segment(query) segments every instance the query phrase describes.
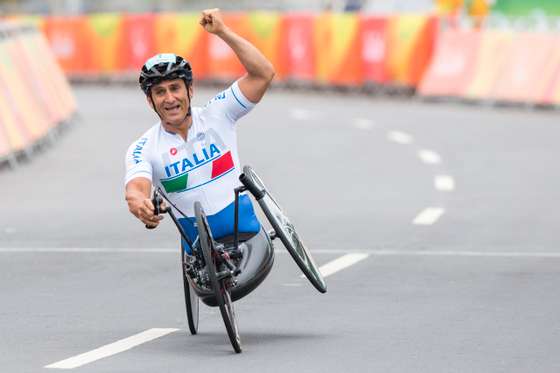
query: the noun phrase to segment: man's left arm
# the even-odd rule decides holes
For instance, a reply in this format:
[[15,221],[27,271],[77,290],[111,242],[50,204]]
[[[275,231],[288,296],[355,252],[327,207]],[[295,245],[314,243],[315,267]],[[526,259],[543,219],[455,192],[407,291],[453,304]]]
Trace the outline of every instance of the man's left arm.
[[237,34],[226,26],[222,19],[219,9],[203,10],[200,23],[207,31],[221,38],[234,52],[248,73],[242,77],[238,82],[239,88],[245,97],[251,102],[256,103],[260,101],[270,84],[275,74],[274,68],[271,62],[253,45],[248,41]]

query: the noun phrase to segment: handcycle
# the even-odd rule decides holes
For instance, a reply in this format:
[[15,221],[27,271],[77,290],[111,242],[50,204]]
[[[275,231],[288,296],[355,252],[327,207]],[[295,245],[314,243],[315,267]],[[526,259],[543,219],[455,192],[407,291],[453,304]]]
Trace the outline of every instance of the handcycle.
[[[195,220],[198,236],[193,242],[188,236],[178,220],[174,211],[187,218],[168,198],[160,188],[154,189],[153,202],[156,214],[168,213],[179,231],[183,240],[191,247],[192,255],[181,247],[181,257],[186,314],[190,332],[193,336],[198,333],[199,314],[199,300],[211,307],[218,306],[231,344],[236,353],[242,352],[241,341],[233,303],[251,292],[266,278],[272,267],[274,259],[274,251],[272,240],[279,238],[305,276],[319,292],[325,293],[327,289],[326,283],[307,249],[298,235],[294,227],[253,169],[249,166],[245,166],[239,178],[242,185],[234,190],[235,195],[234,212],[234,231],[232,240],[214,240],[204,210],[199,202],[194,202]],[[239,195],[247,190],[255,198],[273,229],[268,233],[262,227],[257,239],[242,237],[238,229],[239,223]],[[170,204],[162,209],[163,198]]]

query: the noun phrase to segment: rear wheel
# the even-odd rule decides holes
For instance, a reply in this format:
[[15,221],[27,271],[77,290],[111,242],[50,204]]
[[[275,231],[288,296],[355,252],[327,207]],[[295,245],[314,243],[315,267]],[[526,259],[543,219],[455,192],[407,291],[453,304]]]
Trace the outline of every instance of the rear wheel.
[[191,287],[185,269],[186,262],[185,261],[185,253],[182,247],[182,260],[183,282],[184,288],[185,304],[189,329],[192,335],[196,335],[198,330],[199,318],[199,299],[195,292]]
[[214,244],[206,217],[199,202],[195,202],[194,206],[200,246],[206,264],[206,268],[211,285],[226,328],[229,339],[236,353],[242,352],[240,338],[236,321],[235,313],[230,291],[232,276],[223,277],[218,275],[223,268],[217,255],[219,255],[215,249]]

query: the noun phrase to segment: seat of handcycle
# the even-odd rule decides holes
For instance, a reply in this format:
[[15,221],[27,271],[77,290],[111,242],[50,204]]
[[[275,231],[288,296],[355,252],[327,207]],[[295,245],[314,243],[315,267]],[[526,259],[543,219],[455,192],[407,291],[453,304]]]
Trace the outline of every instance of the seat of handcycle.
[[[274,250],[272,242],[262,226],[259,232],[250,234],[244,233],[239,233],[239,246],[242,256],[238,263],[238,267],[241,272],[236,277],[236,285],[232,288],[231,293],[232,301],[235,301],[247,295],[262,283],[269,273],[272,267],[274,260]],[[227,236],[216,240],[225,245],[225,250],[233,249],[234,236]],[[200,297],[207,306],[217,306],[214,295]]]

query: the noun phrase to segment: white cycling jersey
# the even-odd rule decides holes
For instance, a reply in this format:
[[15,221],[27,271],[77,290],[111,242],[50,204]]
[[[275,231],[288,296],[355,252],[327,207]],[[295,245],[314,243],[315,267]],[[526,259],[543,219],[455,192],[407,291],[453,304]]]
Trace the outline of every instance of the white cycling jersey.
[[193,202],[200,201],[207,216],[216,214],[234,202],[234,188],[241,185],[238,178],[241,172],[238,153],[235,123],[238,119],[250,111],[254,106],[241,92],[236,82],[217,95],[203,107],[192,107],[192,125],[188,132],[188,137],[186,141],[179,135],[166,131],[160,121],[147,131],[129,147],[126,157],[126,170],[125,185],[134,178],[141,177],[149,179],[155,186],[159,186],[165,191],[168,198],[189,217],[194,216]]

